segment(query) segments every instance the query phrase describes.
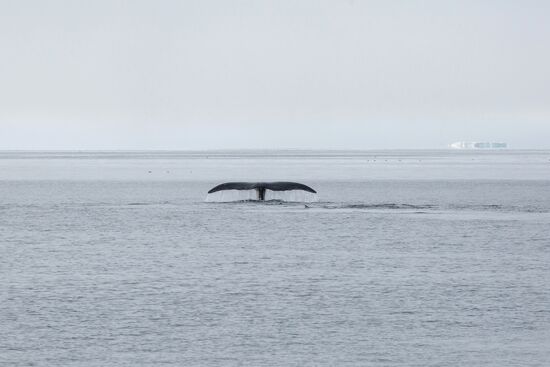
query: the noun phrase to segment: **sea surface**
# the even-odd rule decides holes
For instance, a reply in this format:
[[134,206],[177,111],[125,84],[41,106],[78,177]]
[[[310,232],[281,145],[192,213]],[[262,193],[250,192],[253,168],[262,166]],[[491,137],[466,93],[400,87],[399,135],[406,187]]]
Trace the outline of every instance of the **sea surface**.
[[[51,152],[0,152],[0,366],[496,366],[550,366],[550,151],[384,151]],[[286,180],[303,182],[319,191],[318,203],[255,202],[205,203],[207,190],[221,182],[236,181]]]

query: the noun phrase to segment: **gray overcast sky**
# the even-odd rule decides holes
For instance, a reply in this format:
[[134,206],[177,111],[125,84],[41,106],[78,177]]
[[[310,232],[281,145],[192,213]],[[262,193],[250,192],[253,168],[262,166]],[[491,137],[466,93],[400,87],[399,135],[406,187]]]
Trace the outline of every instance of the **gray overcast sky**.
[[322,1],[206,1],[86,1],[0,0],[0,149],[195,149],[218,148],[439,148],[457,140],[503,140],[517,148],[550,148],[550,1],[412,1]]

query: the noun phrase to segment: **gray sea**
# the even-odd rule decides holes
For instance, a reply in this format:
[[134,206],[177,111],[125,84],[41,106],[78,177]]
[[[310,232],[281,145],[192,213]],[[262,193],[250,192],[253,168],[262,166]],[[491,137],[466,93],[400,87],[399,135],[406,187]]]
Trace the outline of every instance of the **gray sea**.
[[[550,366],[550,151],[228,151],[188,152],[0,152],[0,366],[500,366]],[[222,182],[239,180],[287,180],[303,182],[319,191],[317,203],[253,202],[205,203],[206,191]]]

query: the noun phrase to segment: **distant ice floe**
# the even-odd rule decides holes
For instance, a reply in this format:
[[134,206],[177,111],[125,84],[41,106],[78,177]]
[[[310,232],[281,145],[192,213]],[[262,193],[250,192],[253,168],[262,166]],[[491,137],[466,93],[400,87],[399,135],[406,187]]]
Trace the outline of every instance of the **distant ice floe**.
[[450,148],[457,149],[507,149],[507,143],[503,142],[471,142],[459,141],[461,142],[456,142],[449,145]]
[[[230,202],[243,201],[258,200],[258,194],[256,190],[222,190],[207,195],[205,202]],[[288,202],[317,202],[318,198],[317,194],[312,193],[301,190],[296,190],[276,191],[266,190],[265,197],[265,201],[276,200]]]

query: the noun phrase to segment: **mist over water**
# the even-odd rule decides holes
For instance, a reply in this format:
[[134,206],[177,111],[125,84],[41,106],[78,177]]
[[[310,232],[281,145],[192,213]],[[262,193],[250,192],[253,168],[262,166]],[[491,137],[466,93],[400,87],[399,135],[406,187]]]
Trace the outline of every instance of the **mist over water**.
[[[0,320],[0,366],[38,366],[265,365],[345,365],[424,366],[428,365],[541,366],[550,364],[550,234],[550,151],[271,151],[149,152],[0,152],[0,269],[2,273]],[[306,204],[273,196],[268,202],[205,202],[209,188],[226,181],[282,181],[300,181],[318,191],[318,201]]]

